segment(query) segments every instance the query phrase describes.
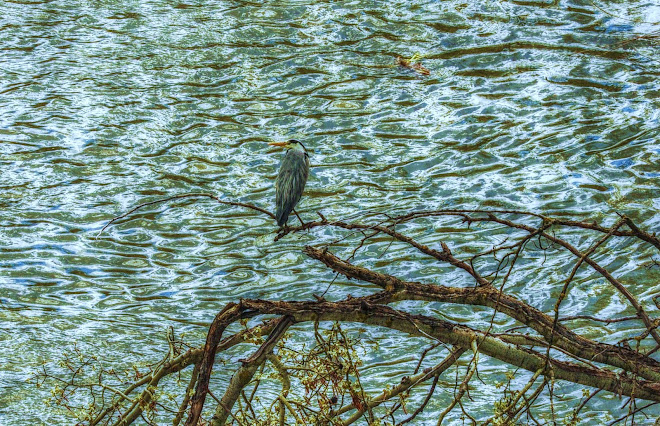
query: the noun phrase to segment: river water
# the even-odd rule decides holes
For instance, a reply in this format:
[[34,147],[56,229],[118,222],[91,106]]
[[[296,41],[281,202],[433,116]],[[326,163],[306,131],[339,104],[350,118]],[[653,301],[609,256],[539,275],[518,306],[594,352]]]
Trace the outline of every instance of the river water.
[[[660,58],[657,41],[633,38],[660,30],[660,5],[653,1],[432,1],[418,2],[230,1],[98,0],[6,0],[0,6],[0,424],[72,424],[66,413],[43,404],[50,391],[24,381],[44,363],[56,360],[75,346],[87,354],[100,353],[117,366],[155,362],[166,352],[164,332],[171,325],[196,345],[204,340],[204,327],[225,304],[243,297],[308,300],[325,289],[334,275],[301,253],[302,246],[338,236],[324,230],[273,242],[274,221],[264,215],[207,201],[188,201],[146,208],[95,237],[107,221],[142,202],[189,192],[209,192],[222,198],[274,209],[274,179],[282,153],[269,147],[265,142],[294,138],[305,142],[313,168],[299,212],[310,220],[320,211],[331,220],[366,212],[400,212],[423,208],[513,208],[614,222],[616,211],[630,215],[642,228],[660,232],[660,143]],[[409,372],[420,343],[402,344],[407,337],[374,333],[388,378]],[[411,269],[419,257],[403,247],[393,247],[381,262],[364,262],[407,278],[434,280],[435,268]],[[606,262],[624,266],[620,275],[637,277],[649,297],[658,292],[657,279],[644,281],[650,249],[640,246]],[[498,399],[496,364],[484,359],[483,390],[473,389],[473,415],[485,419]],[[520,287],[519,297],[550,311],[552,284],[539,277]],[[585,409],[585,423],[620,415],[621,399],[603,395]],[[588,314],[606,316],[623,312],[620,298],[591,296]],[[440,308],[451,319],[469,324],[488,317],[489,312],[445,305]],[[554,407],[561,419],[581,400],[580,388],[567,386]],[[372,293],[373,288],[339,280],[327,297]],[[429,76],[395,66],[395,58],[419,54]],[[449,392],[433,403],[419,424],[429,421],[453,398]],[[467,243],[461,233],[442,237],[456,245]],[[597,323],[586,331],[608,340]],[[550,410],[548,400],[541,398],[538,411]],[[382,388],[377,377],[367,384],[375,391]],[[460,410],[449,420],[459,423]]]

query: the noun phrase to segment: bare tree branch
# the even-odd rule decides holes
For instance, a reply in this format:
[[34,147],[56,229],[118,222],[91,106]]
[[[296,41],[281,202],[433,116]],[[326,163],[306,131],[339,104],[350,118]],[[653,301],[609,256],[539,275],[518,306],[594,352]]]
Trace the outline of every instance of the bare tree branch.
[[219,199],[217,196],[207,193],[190,193],[188,194],[181,194],[140,204],[123,214],[113,218],[101,229],[97,235],[97,238],[111,225],[115,222],[129,216],[133,213],[142,208],[152,205],[164,203],[169,201],[190,198],[210,198],[221,204],[233,206],[239,206],[254,210],[267,215],[273,219],[275,219],[275,215],[269,211],[254,205],[246,203],[227,201]]
[[[660,362],[651,356],[660,348],[659,320],[652,305],[648,313],[633,293],[614,275],[618,272],[599,265],[594,259],[601,251],[612,249],[606,243],[617,238],[634,238],[645,251],[660,247],[658,237],[639,228],[630,218],[623,216],[611,226],[515,210],[496,211],[451,209],[413,212],[397,216],[374,212],[361,212],[355,221],[330,221],[319,213],[320,220],[279,229],[274,240],[321,227],[332,240],[303,248],[306,255],[333,270],[333,281],[340,276],[375,284],[373,294],[331,302],[317,296],[315,301],[274,301],[249,299],[227,305],[215,318],[209,328],[204,347],[188,349],[168,334],[169,352],[161,361],[148,367],[147,373],[136,373],[132,384],[122,381],[114,371],[100,368],[91,382],[83,379],[85,371],[97,363],[84,358],[78,366],[69,358],[64,364],[72,377],[64,381],[45,372],[40,377],[55,380],[61,388],[57,396],[60,404],[73,412],[81,409],[67,401],[76,389],[87,389],[93,402],[88,423],[126,425],[140,418],[147,424],[155,424],[155,410],[171,414],[176,426],[188,411],[187,426],[199,425],[207,394],[218,402],[211,424],[224,424],[230,417],[240,425],[264,421],[282,425],[292,420],[298,423],[351,424],[361,419],[402,424],[418,419],[438,390],[439,376],[468,349],[475,354],[463,378],[457,378],[453,401],[434,417],[441,422],[460,415],[476,424],[469,407],[474,380],[480,380],[476,354],[486,355],[513,367],[533,372],[532,379],[520,390],[513,392],[510,379],[494,417],[486,422],[517,422],[526,413],[528,422],[538,423],[531,410],[535,400],[548,388],[549,412],[555,420],[554,380],[564,380],[631,398],[622,409],[628,409],[627,418],[632,419],[650,405],[639,405],[638,400],[660,402]],[[366,374],[355,348],[361,344],[343,331],[343,322],[384,328],[428,342],[412,374],[389,386],[373,398],[362,385],[361,375]],[[533,307],[522,296],[506,294],[506,284],[525,285],[516,273],[531,249],[543,251],[539,271],[546,269],[545,258],[556,254],[577,258],[575,264],[557,289],[561,291],[549,313]],[[636,311],[636,317],[595,318],[590,311],[562,318],[561,309],[581,266],[585,263],[608,281]],[[402,246],[422,261],[441,262],[443,269],[454,273],[431,279],[436,282],[414,282],[353,263],[358,253],[387,252],[393,244]],[[449,238],[427,245],[412,237],[426,231],[430,221],[455,224],[433,228],[446,235],[457,229],[484,222],[477,235],[499,236],[499,242],[484,251],[480,242],[474,250],[449,249]],[[246,341],[260,347],[236,369],[221,399],[216,399],[209,385],[217,353]],[[487,326],[467,326],[430,315],[413,315],[406,310],[429,306],[419,302],[481,306],[493,311]],[[609,324],[638,319],[645,325],[640,334],[627,335],[616,345],[589,340],[568,327],[573,319],[597,320],[606,331]],[[179,404],[172,407],[162,402],[161,380],[192,365],[194,369]],[[212,199],[222,204],[246,208],[273,218],[273,213],[250,204],[224,201],[209,193],[184,194],[144,203],[111,220],[100,232],[144,207],[179,199]],[[314,325],[315,346],[291,347],[285,333],[292,323]],[[419,371],[423,362],[439,344],[453,347],[447,358],[434,367]],[[264,404],[260,395],[270,392],[272,379],[281,382],[281,392]],[[577,249],[564,234],[590,238],[586,249]],[[516,321],[506,332],[499,332],[496,317],[506,316]],[[266,324],[247,328],[247,318],[271,317]],[[245,329],[225,337],[227,327],[240,321]],[[351,254],[343,260],[330,251],[334,246]],[[406,407],[413,394],[417,409],[411,414]],[[335,322],[330,330],[319,329],[322,322]],[[421,394],[411,391],[424,383],[428,388]],[[463,277],[458,284],[447,285],[446,276],[454,283],[456,276]],[[576,414],[587,404],[588,398],[578,407]]]
[[292,317],[288,316],[281,317],[266,341],[264,342],[254,354],[247,359],[242,361],[242,365],[234,375],[225,393],[219,403],[211,422],[211,426],[220,426],[224,425],[231,412],[233,406],[243,389],[251,380],[258,367],[262,364],[271,353],[276,344],[293,322]]

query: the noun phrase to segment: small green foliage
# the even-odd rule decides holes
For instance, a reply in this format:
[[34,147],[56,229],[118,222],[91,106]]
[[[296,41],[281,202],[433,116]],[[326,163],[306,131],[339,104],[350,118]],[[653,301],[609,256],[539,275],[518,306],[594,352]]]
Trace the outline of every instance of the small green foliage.
[[426,56],[422,54],[417,52],[408,60],[408,61],[412,63],[417,62],[424,58]]

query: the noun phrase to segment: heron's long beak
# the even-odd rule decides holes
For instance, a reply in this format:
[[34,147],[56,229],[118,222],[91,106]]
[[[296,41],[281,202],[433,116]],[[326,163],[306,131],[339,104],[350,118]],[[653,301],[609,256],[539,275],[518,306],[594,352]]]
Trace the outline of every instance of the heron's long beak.
[[287,142],[270,142],[269,145],[283,147],[287,145]]

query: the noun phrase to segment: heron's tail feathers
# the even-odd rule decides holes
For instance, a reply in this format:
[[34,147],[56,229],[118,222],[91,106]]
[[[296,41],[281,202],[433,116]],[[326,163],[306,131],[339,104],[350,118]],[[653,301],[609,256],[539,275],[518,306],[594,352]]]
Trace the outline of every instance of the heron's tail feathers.
[[276,214],[276,218],[278,226],[280,226],[280,227],[286,224],[288,220],[289,214],[284,212],[285,211],[278,211]]

